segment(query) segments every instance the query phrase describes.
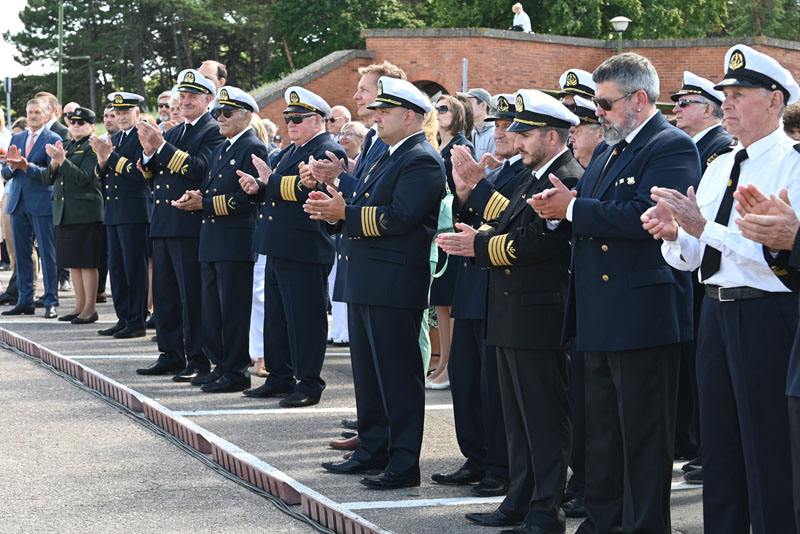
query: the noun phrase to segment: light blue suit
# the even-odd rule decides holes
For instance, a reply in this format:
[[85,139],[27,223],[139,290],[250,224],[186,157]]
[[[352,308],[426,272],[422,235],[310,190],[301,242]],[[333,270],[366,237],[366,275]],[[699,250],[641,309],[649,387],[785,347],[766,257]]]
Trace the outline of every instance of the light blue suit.
[[29,162],[27,171],[11,169],[6,162],[2,168],[2,176],[6,179],[13,178],[8,191],[8,199],[6,211],[11,217],[17,263],[17,281],[19,292],[18,305],[33,306],[33,266],[31,257],[34,235],[37,239],[42,266],[45,292],[43,299],[45,306],[58,305],[57,284],[57,271],[54,238],[54,230],[52,214],[53,187],[43,185],[41,178],[42,170],[51,163],[44,146],[62,140],[57,134],[45,128],[40,131],[29,154],[24,154],[30,132],[29,130],[13,135],[10,144],[18,147]]

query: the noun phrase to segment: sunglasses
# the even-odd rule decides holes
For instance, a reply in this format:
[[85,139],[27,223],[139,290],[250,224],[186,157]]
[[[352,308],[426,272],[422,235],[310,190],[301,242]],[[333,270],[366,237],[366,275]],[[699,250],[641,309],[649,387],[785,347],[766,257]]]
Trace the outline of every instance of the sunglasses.
[[169,103],[159,103],[158,106],[159,109],[164,108],[168,108],[170,107]]
[[87,123],[87,122],[81,119],[70,119],[70,123],[78,126],[82,126]]
[[285,116],[284,119],[287,125],[291,123],[298,125],[302,123],[305,118],[313,117],[316,114],[305,114],[301,115]]
[[332,124],[333,123],[338,120],[343,120],[346,118],[344,117],[331,117],[327,119],[327,122]]
[[704,105],[707,103],[705,102],[698,101],[694,100],[684,99],[679,99],[676,103],[680,108],[684,108],[690,105],[691,104],[699,104]]
[[434,109],[436,109],[437,113],[441,114],[448,113],[451,109],[449,106],[445,105],[440,105],[442,106],[438,106]]
[[235,110],[232,110],[227,109],[223,110],[216,110],[215,115],[217,118],[221,115],[225,117],[226,118],[231,118]]
[[592,96],[592,102],[597,106],[606,111],[610,111],[612,108],[614,103],[618,101],[629,97],[636,93],[636,91],[634,91],[612,100],[606,99],[599,99]]

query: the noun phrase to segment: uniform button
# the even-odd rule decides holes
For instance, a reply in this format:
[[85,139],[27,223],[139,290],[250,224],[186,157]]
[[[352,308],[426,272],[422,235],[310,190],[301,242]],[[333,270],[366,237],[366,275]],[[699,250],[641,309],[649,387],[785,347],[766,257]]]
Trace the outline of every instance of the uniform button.
[[160,189],[160,185],[156,185],[156,189]]
[[166,188],[169,189],[170,187],[170,185],[168,184],[166,184]]
[[354,198],[356,196],[356,192],[353,192],[352,195]]
[[469,213],[470,212],[473,212],[473,209],[472,208],[468,208]]
[[340,253],[338,256],[339,261],[340,260],[342,259],[342,255]]
[[213,192],[217,192],[217,189],[215,188],[214,187]]
[[274,207],[277,205],[275,204],[277,203],[273,202],[271,203],[272,207]]
[[160,200],[157,199],[156,202],[156,204],[160,204]]
[[105,188],[108,189],[111,187],[108,185],[106,185]]
[[66,199],[62,196],[61,199],[63,201]]
[[110,197],[108,196],[107,195],[106,200],[110,200]]
[[572,242],[570,239],[568,242],[569,246],[572,246]]
[[119,197],[117,196],[115,196],[115,200],[119,200]]
[[503,294],[505,296],[510,296],[510,293],[508,291],[504,291]]
[[219,178],[221,179],[223,176],[222,174],[219,174],[218,177]]
[[[261,202],[262,207],[263,206],[266,205],[266,202]],[[273,205],[274,207],[274,202]]]
[[259,214],[259,219],[263,219],[263,214]]
[[202,223],[205,224],[206,222],[205,218],[203,221],[202,219]]
[[609,281],[609,276],[607,275],[602,275],[602,280],[606,282]]
[[365,197],[368,198],[369,198],[370,194],[369,196],[369,193],[365,193]]
[[345,256],[345,260],[348,261],[349,261],[349,257],[347,256]]
[[468,266],[467,262],[465,261],[463,264],[464,268],[467,268]]
[[164,173],[163,169],[162,171],[159,172],[160,175],[163,175]]
[[118,185],[113,186],[116,188],[114,189],[118,189]]
[[268,220],[272,221],[274,219],[272,218],[274,217],[270,216],[269,215]]
[[608,246],[604,244],[604,245],[601,246],[601,250],[604,252],[607,252],[608,250]]
[[505,269],[504,272],[505,275],[509,275],[511,274],[511,270],[509,269]]
[[206,188],[205,193],[209,193],[209,190],[207,189]]

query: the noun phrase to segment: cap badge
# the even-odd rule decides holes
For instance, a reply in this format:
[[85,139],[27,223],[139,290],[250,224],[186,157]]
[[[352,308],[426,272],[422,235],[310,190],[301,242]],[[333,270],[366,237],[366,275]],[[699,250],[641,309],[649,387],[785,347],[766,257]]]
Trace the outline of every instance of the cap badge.
[[192,72],[188,72],[187,74],[186,72],[184,79],[184,83],[194,83],[195,81],[195,77],[193,73]]
[[731,56],[729,63],[729,70],[737,70],[745,66],[745,58],[743,52],[736,50]]
[[117,104],[122,104],[124,101],[123,97],[121,94],[117,94],[114,98],[114,103]]
[[379,95],[383,94],[383,85],[382,81],[379,81],[378,84],[378,90],[377,94]]
[[299,103],[300,101],[299,95],[294,91],[292,91],[289,96],[290,102],[291,103]]
[[504,97],[498,97],[498,99],[497,110],[505,112],[509,110],[509,104],[506,98]]
[[515,105],[517,113],[524,111],[524,100],[522,96],[523,95],[517,95],[516,100],[516,105]]
[[576,74],[572,72],[567,73],[566,82],[566,86],[570,87],[578,85],[578,78]]
[[220,100],[229,100],[229,95],[227,89],[222,89],[220,93]]

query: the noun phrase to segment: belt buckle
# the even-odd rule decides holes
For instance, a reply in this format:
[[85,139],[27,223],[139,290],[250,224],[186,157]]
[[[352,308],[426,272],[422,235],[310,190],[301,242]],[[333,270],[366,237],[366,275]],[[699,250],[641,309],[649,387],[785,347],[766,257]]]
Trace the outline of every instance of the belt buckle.
[[718,301],[721,302],[731,302],[737,300],[733,298],[728,298],[726,299],[722,297],[722,293],[723,289],[728,289],[721,286],[719,286],[718,289]]

